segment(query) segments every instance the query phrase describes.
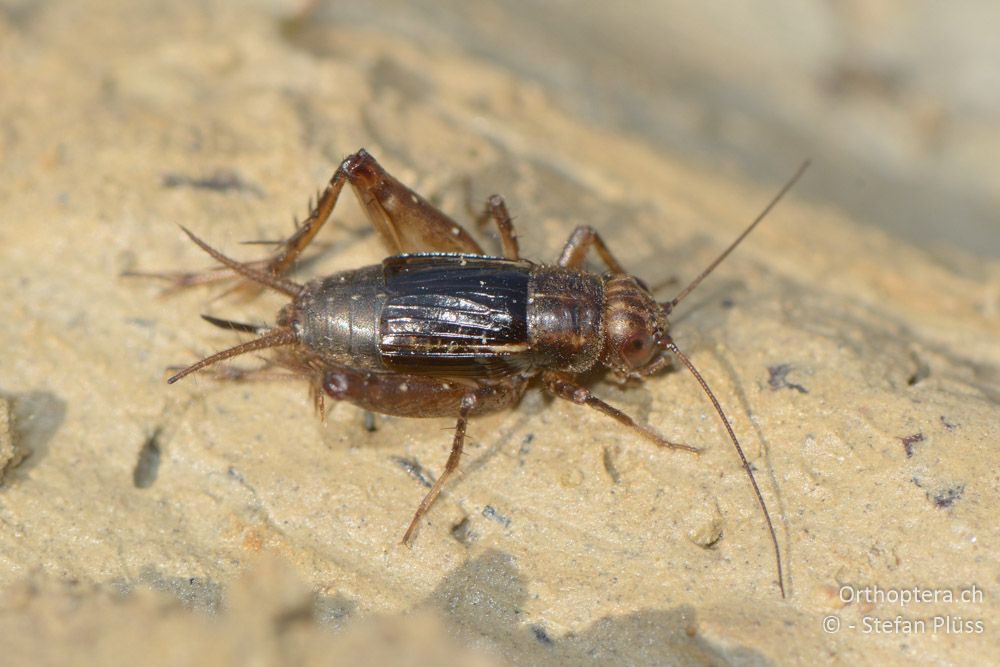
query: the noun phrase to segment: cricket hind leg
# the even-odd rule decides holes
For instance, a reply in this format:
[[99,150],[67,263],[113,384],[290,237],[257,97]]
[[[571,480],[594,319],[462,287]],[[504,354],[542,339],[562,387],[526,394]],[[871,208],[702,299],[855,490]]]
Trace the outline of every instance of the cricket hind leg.
[[369,411],[409,417],[427,417],[458,416],[451,452],[442,473],[420,503],[401,541],[407,545],[412,541],[422,517],[427,513],[458,466],[462,453],[468,417],[473,414],[497,410],[514,405],[519,401],[528,384],[528,378],[520,376],[510,377],[502,381],[482,384],[459,382],[445,378],[397,373],[367,371],[345,366],[329,366],[318,378],[321,391],[335,400],[344,400]]
[[[331,215],[346,183],[351,185],[372,226],[377,230],[392,254],[423,252],[452,252],[485,255],[482,248],[465,229],[386,171],[366,150],[362,149],[343,160],[316,201],[308,216],[287,239],[278,243],[278,249],[265,259],[242,263],[249,268],[279,276],[286,274],[313,240]],[[166,280],[172,284],[166,289],[167,293],[193,286],[215,283],[235,278],[231,269],[222,268],[199,272],[130,273],[126,275],[152,277]],[[494,215],[504,243],[505,252],[516,248],[506,210],[501,199]]]
[[461,226],[391,175],[363,148],[343,160],[333,175],[307,218],[291,237],[285,240],[277,252],[268,262],[268,267],[273,274],[279,275],[287,272],[330,217],[345,183],[349,183],[371,224],[378,231],[391,254],[419,252],[460,252],[483,254],[480,246]]
[[[285,243],[286,248],[274,268],[282,269],[297,256],[330,215],[345,180],[350,183],[371,224],[380,234],[391,253],[452,252],[482,255],[486,253],[480,245],[463,227],[386,171],[371,154],[362,149],[343,161],[302,228]],[[520,256],[513,224],[502,196],[494,195],[487,200],[484,216],[492,218],[498,230],[505,256],[513,260]]]
[[366,150],[362,149],[345,159],[339,170],[345,173],[371,223],[379,231],[392,254],[424,252],[450,252],[474,254],[485,254],[482,248],[464,228],[418,194],[389,174]]
[[420,503],[401,541],[402,544],[410,544],[422,518],[427,512],[440,494],[442,489],[448,480],[458,468],[464,443],[469,414],[476,405],[476,393],[469,392],[463,396],[460,406],[451,450],[444,469],[431,488]]
[[519,401],[527,386],[528,380],[517,375],[500,381],[479,383],[422,375],[367,370],[341,365],[334,365],[317,362],[302,372],[313,372],[316,386],[333,400],[348,402],[362,409],[383,414],[405,417],[449,417],[457,414],[464,396],[471,392],[476,396],[475,414],[500,410],[514,405]]
[[543,383],[547,391],[557,397],[581,405],[590,407],[616,420],[661,447],[686,451],[696,454],[700,453],[700,449],[684,444],[671,442],[651,428],[638,423],[631,417],[596,397],[586,388],[575,382],[563,373],[548,372],[543,374]]

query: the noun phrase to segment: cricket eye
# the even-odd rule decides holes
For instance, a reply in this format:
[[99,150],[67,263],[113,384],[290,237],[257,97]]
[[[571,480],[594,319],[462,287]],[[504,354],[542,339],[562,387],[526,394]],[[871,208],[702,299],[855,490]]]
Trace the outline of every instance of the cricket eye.
[[651,359],[656,350],[655,341],[653,336],[645,332],[637,332],[626,339],[620,349],[620,353],[623,360],[630,368],[634,369],[646,365]]

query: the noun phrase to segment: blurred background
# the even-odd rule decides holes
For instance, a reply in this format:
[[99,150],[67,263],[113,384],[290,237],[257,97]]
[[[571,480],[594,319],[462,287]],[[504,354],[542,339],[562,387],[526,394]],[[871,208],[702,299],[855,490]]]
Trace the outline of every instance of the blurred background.
[[813,169],[796,193],[923,246],[955,247],[987,257],[1000,257],[1000,39],[1000,4],[986,0],[933,1],[929,0],[776,0],[753,2],[663,0],[623,3],[556,0],[379,0],[360,3],[322,0],[299,5],[301,45],[322,53],[321,31],[309,31],[310,21],[395,31],[422,44],[456,47],[535,81],[561,106],[592,124],[641,137],[652,147],[712,169],[731,170],[770,187],[786,178],[805,157],[813,159]]

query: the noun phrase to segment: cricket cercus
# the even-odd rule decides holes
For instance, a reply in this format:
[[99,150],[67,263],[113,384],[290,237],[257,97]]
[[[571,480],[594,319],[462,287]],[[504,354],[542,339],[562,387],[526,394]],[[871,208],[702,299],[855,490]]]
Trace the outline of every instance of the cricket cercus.
[[[780,550],[773,525],[751,467],[722,408],[700,373],[676,345],[669,332],[668,315],[752,230],[804,172],[804,164],[747,229],[693,281],[669,301],[659,303],[645,283],[624,269],[595,229],[585,225],[576,227],[555,264],[539,264],[520,258],[517,237],[502,197],[489,197],[483,217],[494,221],[502,244],[502,256],[487,255],[466,230],[385,171],[364,149],[343,160],[306,220],[268,259],[243,263],[222,255],[184,228],[190,239],[223,266],[207,273],[156,273],[180,288],[239,276],[287,295],[292,300],[279,311],[275,326],[256,326],[204,316],[212,324],[258,337],[200,360],[169,378],[170,383],[225,359],[267,348],[277,348],[273,363],[307,378],[321,415],[324,396],[354,404],[369,411],[409,417],[457,417],[451,452],[443,471],[419,505],[402,539],[406,544],[460,462],[468,417],[515,405],[533,379],[553,396],[598,410],[661,447],[698,453],[698,449],[669,440],[598,398],[576,380],[581,373],[603,366],[618,382],[641,381],[668,366],[673,355],[690,371],[713,405],[740,458],[766,522],[774,548],[779,588],[785,594]],[[299,285],[285,276],[331,214],[345,183],[350,183],[368,217],[393,253],[379,264],[343,271]],[[608,269],[603,274],[586,270],[583,262],[592,249]]]

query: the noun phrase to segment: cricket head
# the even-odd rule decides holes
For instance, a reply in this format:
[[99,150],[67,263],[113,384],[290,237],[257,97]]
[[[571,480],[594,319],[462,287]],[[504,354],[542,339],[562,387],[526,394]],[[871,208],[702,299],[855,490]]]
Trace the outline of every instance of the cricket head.
[[604,338],[602,362],[619,381],[645,376],[656,362],[662,351],[669,327],[665,309],[655,299],[645,283],[633,276],[621,274],[607,276],[605,281]]

